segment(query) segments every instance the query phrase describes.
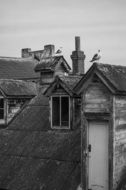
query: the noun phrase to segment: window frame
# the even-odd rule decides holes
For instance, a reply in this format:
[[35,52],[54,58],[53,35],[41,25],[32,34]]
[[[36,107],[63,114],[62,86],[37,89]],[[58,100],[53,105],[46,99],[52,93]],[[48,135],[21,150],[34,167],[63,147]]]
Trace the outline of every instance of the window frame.
[[[51,127],[53,129],[70,129],[70,119],[71,121],[70,117],[71,119],[70,109],[71,105],[70,102],[70,96],[66,95],[55,95],[51,96]],[[65,126],[61,125],[61,98],[63,97],[68,97],[69,107],[69,122],[68,120],[69,125],[67,126]],[[53,123],[53,117],[52,119],[53,113],[53,106],[52,105],[53,101],[52,100],[54,97],[58,97],[60,100],[60,125],[58,126],[54,126]]]
[[0,124],[4,124],[5,122],[5,100],[3,96],[0,96],[0,99],[3,99],[3,108],[0,108],[2,111],[3,109],[3,118],[0,119]]

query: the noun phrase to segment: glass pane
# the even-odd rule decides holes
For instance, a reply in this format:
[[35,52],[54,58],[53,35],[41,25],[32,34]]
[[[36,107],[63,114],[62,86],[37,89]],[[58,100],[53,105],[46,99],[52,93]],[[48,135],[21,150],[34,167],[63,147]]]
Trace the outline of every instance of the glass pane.
[[0,108],[4,108],[4,99],[2,97],[0,100]]
[[55,126],[60,126],[60,98],[58,97],[52,97],[52,125]]
[[0,99],[0,119],[4,119],[4,99],[2,99],[4,98]]
[[61,125],[64,126],[69,126],[69,98],[67,97],[61,97]]
[[4,119],[4,110],[2,109],[0,109],[0,119]]

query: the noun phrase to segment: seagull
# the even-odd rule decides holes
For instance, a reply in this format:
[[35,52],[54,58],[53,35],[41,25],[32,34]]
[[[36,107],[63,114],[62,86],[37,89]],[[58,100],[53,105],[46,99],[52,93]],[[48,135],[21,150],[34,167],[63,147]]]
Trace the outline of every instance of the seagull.
[[62,47],[60,47],[56,52],[55,54],[61,54],[62,52]]
[[100,50],[97,51],[99,52],[95,54],[90,62],[93,62],[99,60],[101,58],[101,54]]

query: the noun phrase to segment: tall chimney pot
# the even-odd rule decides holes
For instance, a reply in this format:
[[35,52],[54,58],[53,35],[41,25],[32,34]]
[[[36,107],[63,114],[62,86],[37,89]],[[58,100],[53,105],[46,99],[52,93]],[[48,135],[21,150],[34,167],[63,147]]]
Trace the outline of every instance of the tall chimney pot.
[[77,36],[75,38],[75,49],[76,51],[80,51],[80,38],[81,37]]
[[73,74],[84,74],[84,61],[86,56],[85,56],[84,52],[80,50],[80,38],[81,37],[77,36],[75,38],[75,51],[72,52],[71,58],[72,60]]

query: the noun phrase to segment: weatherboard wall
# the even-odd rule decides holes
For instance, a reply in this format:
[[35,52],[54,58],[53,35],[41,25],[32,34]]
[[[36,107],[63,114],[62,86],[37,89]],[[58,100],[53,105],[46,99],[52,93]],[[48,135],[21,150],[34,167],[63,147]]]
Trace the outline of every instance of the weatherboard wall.
[[115,189],[117,187],[120,189],[126,179],[125,180],[126,170],[126,96],[116,96],[115,99],[115,108],[114,106],[115,112],[115,135],[114,133],[115,139],[114,137],[115,141],[114,158],[114,185]]
[[[86,136],[87,132],[86,131],[88,126],[88,122],[85,121],[84,114],[85,116],[87,121],[90,120],[96,120],[98,121],[107,120],[109,124],[109,139],[108,143],[109,149],[109,189],[120,190],[121,187],[126,179],[126,126],[126,96],[112,95],[108,89],[101,83],[90,83],[87,85],[86,83],[86,88],[84,89],[82,105],[82,114],[84,113],[82,120],[82,124],[84,128],[83,138],[84,138],[83,144],[83,148],[86,149],[86,141],[87,137]],[[86,160],[84,156],[83,158],[82,157],[83,161],[84,172],[86,165]],[[83,174],[82,172],[83,178],[87,178],[87,175],[85,171]],[[85,185],[86,181],[85,183],[84,181],[84,187]]]
[[85,112],[89,112],[94,113],[92,112],[99,113],[108,113],[110,110],[110,96],[108,92],[105,87],[101,84],[91,84],[87,87],[85,95],[85,101],[84,105],[85,109]]

